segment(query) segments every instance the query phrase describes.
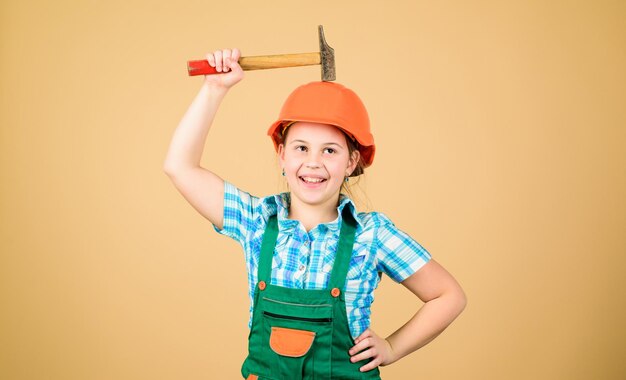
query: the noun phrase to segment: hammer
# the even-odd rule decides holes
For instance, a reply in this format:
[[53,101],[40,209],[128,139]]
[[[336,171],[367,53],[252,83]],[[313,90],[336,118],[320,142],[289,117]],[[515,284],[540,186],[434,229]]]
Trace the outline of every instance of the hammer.
[[[335,67],[334,50],[326,43],[324,35],[323,26],[318,25],[320,52],[291,54],[259,56],[240,57],[238,61],[243,70],[252,70],[278,68],[314,65],[321,65],[322,81],[334,81],[336,78]],[[214,67],[210,66],[207,60],[192,60],[187,63],[188,74],[191,76],[214,74],[218,73]]]

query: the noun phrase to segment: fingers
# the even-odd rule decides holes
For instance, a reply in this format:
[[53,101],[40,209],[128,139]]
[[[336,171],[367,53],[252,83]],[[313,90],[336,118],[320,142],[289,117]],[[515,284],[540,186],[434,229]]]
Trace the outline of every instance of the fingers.
[[372,336],[371,334],[371,330],[368,328],[360,335],[355,339],[355,343],[358,343],[364,339]]
[[383,358],[381,354],[371,340],[369,338],[363,341],[364,342],[371,343],[370,348],[355,355],[350,358],[351,363],[355,363],[367,359],[372,358],[369,362],[360,368],[361,372],[368,371],[377,367],[382,364]]
[[382,339],[374,332],[368,328],[354,340],[355,345],[349,349],[350,361],[353,363],[359,362],[367,359],[371,359],[368,363],[359,368],[362,373],[363,372],[371,370],[388,361],[391,353],[386,345],[386,340]]
[[240,49],[234,48],[232,52],[232,60],[237,61],[238,61],[241,55],[241,54],[239,50]]
[[240,51],[236,48],[232,50],[228,49],[217,50],[212,53],[206,55],[207,60],[210,66],[215,67],[217,72],[226,72],[231,71],[232,65],[238,61],[240,57]]
[[352,362],[356,362],[364,359],[371,358],[372,354],[376,354],[374,343],[375,343],[373,339],[368,337],[362,340],[354,346],[349,350],[349,354],[352,355],[351,360]]
[[213,53],[215,57],[215,63],[216,63],[215,67],[217,72],[221,72],[223,63],[222,61],[223,57],[222,52],[219,50],[218,50]]
[[214,54],[208,53],[206,56],[208,62],[211,67],[215,67],[216,65]]
[[230,49],[223,49],[222,53],[223,61],[222,71],[224,72],[228,72],[229,71],[230,61],[232,53]]
[[359,368],[360,371],[363,372],[369,371],[379,366],[382,362],[383,361],[379,358],[375,358],[367,364]]
[[[361,351],[366,348],[370,346],[371,344],[370,345],[371,340],[366,340],[371,338],[360,338],[359,336],[360,340],[351,348],[350,348],[349,352],[351,355]],[[357,341],[356,339],[355,342]]]

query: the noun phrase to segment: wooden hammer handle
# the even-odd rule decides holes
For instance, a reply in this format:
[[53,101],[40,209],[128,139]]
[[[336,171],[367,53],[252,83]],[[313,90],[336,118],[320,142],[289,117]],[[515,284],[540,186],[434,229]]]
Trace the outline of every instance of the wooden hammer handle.
[[[238,62],[244,71],[252,70],[291,67],[313,65],[318,65],[321,63],[320,52],[306,53],[261,56],[240,57]],[[192,60],[187,63],[188,72],[189,76],[214,74],[218,73],[214,67],[210,66],[207,60]]]

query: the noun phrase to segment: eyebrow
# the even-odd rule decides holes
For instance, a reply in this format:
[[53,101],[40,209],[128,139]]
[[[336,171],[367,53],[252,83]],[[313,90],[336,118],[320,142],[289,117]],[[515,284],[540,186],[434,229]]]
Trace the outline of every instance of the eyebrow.
[[[308,144],[308,142],[303,140],[297,139],[295,140],[291,140],[293,141],[289,144],[300,143]],[[339,144],[332,142],[328,142],[323,144],[324,145],[334,145],[339,147],[341,148],[343,147]]]

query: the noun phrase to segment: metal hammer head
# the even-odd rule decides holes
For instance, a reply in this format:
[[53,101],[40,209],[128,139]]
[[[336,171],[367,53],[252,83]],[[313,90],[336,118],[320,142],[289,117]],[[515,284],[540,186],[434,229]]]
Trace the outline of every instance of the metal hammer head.
[[322,81],[334,81],[336,78],[334,49],[329,46],[326,42],[324,35],[323,26],[319,24],[318,28],[319,34],[320,58],[322,74]]

